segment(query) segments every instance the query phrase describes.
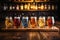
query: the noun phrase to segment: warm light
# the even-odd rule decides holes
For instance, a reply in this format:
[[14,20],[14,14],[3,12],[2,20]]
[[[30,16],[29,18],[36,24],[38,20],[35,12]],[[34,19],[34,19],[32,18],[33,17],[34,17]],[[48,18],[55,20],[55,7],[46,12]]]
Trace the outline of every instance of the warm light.
[[28,8],[27,8],[29,11],[30,7],[30,3],[28,3]]
[[23,5],[20,6],[21,10],[23,10]]
[[37,11],[37,4],[35,8]]
[[45,0],[43,1],[48,2],[50,0]]
[[19,10],[19,5],[17,5],[16,9]]
[[15,9],[14,5],[13,8],[14,9]]
[[10,6],[10,10],[12,10],[12,6]]
[[52,5],[52,10],[54,10],[54,5]]
[[31,5],[31,9],[34,9],[34,5]]
[[44,10],[44,5],[42,3],[41,8],[41,10]]
[[31,9],[36,10],[37,10],[37,6],[33,5],[32,4]]
[[45,3],[45,11],[47,9],[47,5]]
[[38,7],[39,10],[41,7]]
[[23,1],[25,0],[21,0]]
[[26,3],[24,7],[25,7],[26,10],[28,7],[28,5]]

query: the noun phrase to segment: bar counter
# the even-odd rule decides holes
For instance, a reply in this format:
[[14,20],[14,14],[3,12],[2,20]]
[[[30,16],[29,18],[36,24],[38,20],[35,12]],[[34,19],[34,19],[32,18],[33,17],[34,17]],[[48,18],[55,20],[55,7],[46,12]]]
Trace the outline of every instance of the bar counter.
[[43,32],[59,32],[59,28],[58,28],[55,26],[54,26],[50,28],[47,27],[43,28],[17,28],[15,29],[11,28],[5,29],[7,28],[2,28],[1,31],[6,32],[6,31],[10,32],[17,31],[23,32],[23,31],[27,32],[31,31],[32,33],[33,31],[36,32],[34,31],[38,32],[36,31]]

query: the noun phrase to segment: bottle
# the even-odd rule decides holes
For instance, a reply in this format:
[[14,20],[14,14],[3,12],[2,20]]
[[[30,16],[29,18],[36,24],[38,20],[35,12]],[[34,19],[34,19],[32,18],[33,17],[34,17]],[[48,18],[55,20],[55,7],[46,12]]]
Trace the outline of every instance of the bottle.
[[4,10],[7,10],[8,8],[8,6],[6,5],[4,5]]
[[35,9],[38,10],[37,5],[36,3],[35,7],[36,5]]
[[44,10],[44,6],[45,5],[41,4],[41,10]]
[[12,7],[12,5],[10,5],[9,10],[10,10],[14,9]]
[[13,6],[12,9],[15,10],[15,6]]
[[33,7],[31,3],[30,10],[33,10]]
[[48,4],[48,10],[52,9],[51,8],[50,4],[49,6]]
[[16,8],[16,10],[19,10],[19,5],[17,5]]
[[44,7],[46,8],[43,9],[47,10],[47,4],[46,3]]
[[23,10],[23,4],[20,5],[20,10]]
[[30,9],[33,10],[35,10],[35,3],[31,4],[31,5]]
[[40,28],[44,28],[45,24],[45,17],[39,17],[38,24]]
[[30,3],[28,3],[28,8],[26,9],[30,10]]
[[56,9],[55,8],[53,4],[52,6],[52,10]]
[[24,6],[25,11],[26,10],[28,9],[28,5],[26,3]]
[[38,10],[40,10],[41,6],[42,5],[38,4]]

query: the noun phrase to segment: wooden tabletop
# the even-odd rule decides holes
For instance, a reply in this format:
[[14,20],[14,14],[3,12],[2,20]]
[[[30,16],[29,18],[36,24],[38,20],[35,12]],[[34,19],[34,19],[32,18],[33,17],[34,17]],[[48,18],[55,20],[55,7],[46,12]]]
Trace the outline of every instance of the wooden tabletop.
[[59,30],[59,28],[55,27],[57,26],[54,26],[50,28],[47,26],[44,28],[17,28],[15,29],[11,28],[5,29],[7,28],[2,28],[1,31],[5,32],[3,31],[7,32],[6,31],[12,32],[13,31],[17,31],[24,32],[22,31],[26,32],[33,31],[44,32],[58,32]]

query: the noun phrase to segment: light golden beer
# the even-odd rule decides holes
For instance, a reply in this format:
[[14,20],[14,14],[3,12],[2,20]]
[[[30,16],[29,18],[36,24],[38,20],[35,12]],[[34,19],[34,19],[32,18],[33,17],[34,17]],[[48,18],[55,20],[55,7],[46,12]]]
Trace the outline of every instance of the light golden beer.
[[38,24],[40,28],[43,28],[45,25],[45,17],[39,17]]

